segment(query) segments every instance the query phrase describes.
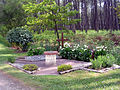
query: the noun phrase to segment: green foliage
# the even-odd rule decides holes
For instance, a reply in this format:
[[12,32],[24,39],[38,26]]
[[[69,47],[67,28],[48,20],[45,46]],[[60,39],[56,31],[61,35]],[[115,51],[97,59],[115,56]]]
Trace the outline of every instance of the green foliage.
[[9,43],[13,44],[14,42],[16,45],[21,47],[23,51],[26,51],[28,49],[29,45],[29,43],[33,41],[33,38],[32,33],[27,30],[28,29],[18,27],[16,28],[15,28],[9,31],[7,35],[7,41],[8,39]]
[[90,61],[91,55],[91,50],[89,49],[83,49],[79,48],[77,51],[76,49],[77,53],[77,60],[88,62]]
[[60,51],[60,56],[62,56],[62,58],[69,59],[71,59],[83,61],[87,61],[88,62],[90,60],[91,56],[91,51],[89,49],[85,49],[81,48],[80,47],[76,49],[72,49],[71,47],[67,47],[60,49],[59,53]]
[[13,57],[8,57],[8,62],[13,63],[15,63],[16,59]]
[[69,47],[65,47],[67,48],[64,48],[59,51],[60,55],[61,57],[62,55],[62,58],[68,59],[72,59],[71,55],[72,53],[72,49]]
[[110,67],[115,63],[116,63],[115,57],[112,55],[110,54],[105,55],[107,56],[98,56],[98,58],[94,60],[90,59],[92,60],[90,60],[92,64],[92,68],[97,69],[102,69],[103,68]]
[[34,64],[27,64],[23,66],[23,70],[24,69],[28,71],[33,71],[38,69],[38,66]]
[[5,37],[8,31],[7,27],[4,25],[0,25],[0,36],[1,34],[4,38]]
[[[79,44],[77,45],[72,46],[74,47],[68,46],[61,49],[60,50],[60,56],[61,54],[62,58],[69,59],[79,60],[82,61],[89,62],[92,57],[92,59],[96,58],[101,55],[106,55],[107,53],[106,46],[104,49],[104,46],[99,47],[91,48],[88,46],[87,45],[81,46]],[[94,53],[93,55],[93,51],[94,49]]]
[[97,69],[101,69],[102,67],[103,62],[101,57],[103,56],[98,56],[98,58],[93,60],[93,59],[90,60],[92,64],[92,68]]
[[8,42],[4,37],[0,35],[0,43],[5,45],[6,46],[10,46]]
[[63,64],[59,66],[58,67],[57,71],[60,72],[65,71],[73,68],[72,67],[71,65],[65,65]]
[[88,49],[86,49],[78,48],[74,50],[70,47],[66,47],[60,50],[60,56],[62,56],[62,58],[68,59],[72,59],[77,60],[84,61],[88,62],[90,60],[91,56],[91,51]]
[[2,11],[1,9],[2,13],[1,11],[2,15],[0,17],[0,23],[2,23],[8,28],[6,29],[11,29],[17,27],[19,27],[25,25],[26,19],[25,18],[26,16],[22,7],[21,0],[5,0],[5,4],[1,6],[3,7],[1,7]]
[[32,48],[28,50],[27,55],[29,56],[40,55],[44,53],[45,49],[46,48],[40,47],[36,47],[38,48]]
[[117,11],[118,18],[120,19],[120,5],[118,5],[118,7],[114,9]]
[[120,46],[116,46],[118,47],[114,47],[111,51],[110,53],[114,56],[117,61],[116,64],[120,65]]
[[100,46],[102,47],[96,47],[95,51],[94,52],[94,58],[97,58],[99,56],[103,56],[107,54],[108,52],[108,48],[104,46]]
[[61,24],[68,25],[72,23],[73,24],[74,24],[79,21],[81,20],[79,19],[72,19],[68,20],[68,17],[76,16],[75,15],[79,12],[75,10],[70,11],[71,9],[71,5],[73,4],[69,3],[67,5],[63,6],[59,6],[56,2],[55,0],[43,0],[43,1],[37,4],[35,3],[30,3],[29,1],[29,4],[23,5],[23,7],[25,10],[25,12],[30,16],[27,19],[27,24],[32,25],[40,25],[42,30],[43,28],[44,30],[49,29],[58,29],[59,27],[61,28],[63,27],[59,25]]
[[[58,42],[56,40],[56,36],[55,36],[53,31],[47,31],[46,29],[46,31],[40,34],[34,34],[34,41],[33,46],[42,47],[43,47],[47,50],[45,51],[56,51],[58,48]],[[36,44],[37,44],[37,45],[36,46]]]

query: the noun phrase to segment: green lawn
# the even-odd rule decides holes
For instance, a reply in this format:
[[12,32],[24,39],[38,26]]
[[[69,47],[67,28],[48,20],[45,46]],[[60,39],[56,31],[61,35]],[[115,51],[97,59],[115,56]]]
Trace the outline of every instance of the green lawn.
[[8,57],[11,56],[21,56],[25,54],[15,54],[11,49],[10,51],[7,47],[0,43],[0,70],[2,70],[7,73],[19,79],[20,80],[25,82],[25,84],[28,84],[34,87],[39,87],[43,89],[44,90],[76,90],[108,90],[120,90],[120,70],[117,70],[111,71],[107,73],[102,74],[90,72],[84,71],[77,71],[66,74],[65,75],[53,76],[47,75],[49,76],[33,76],[20,71],[21,70],[18,70],[5,63],[6,62]]

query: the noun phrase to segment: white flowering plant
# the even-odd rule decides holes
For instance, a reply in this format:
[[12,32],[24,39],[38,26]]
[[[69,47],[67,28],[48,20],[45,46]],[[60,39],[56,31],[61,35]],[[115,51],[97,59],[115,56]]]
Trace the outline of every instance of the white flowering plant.
[[60,54],[62,57],[63,58],[67,59],[71,59],[83,61],[89,61],[90,59],[91,53],[90,49],[86,49],[86,47],[80,47],[80,45],[78,44],[76,44],[72,47],[69,43],[65,43],[64,46],[65,47],[60,49]]
[[60,50],[60,54],[62,57],[63,58],[68,59],[72,59],[76,60],[85,61],[89,62],[91,58],[94,59],[101,55],[102,57],[102,55],[106,55],[107,53],[107,47],[103,46],[102,46],[91,48],[87,45],[81,46],[78,44],[74,44],[76,45],[72,46],[68,43],[65,43],[64,48],[61,48]]
[[108,47],[102,46],[98,46],[100,47],[96,47],[94,50],[95,54],[94,52],[94,58],[92,59],[99,57],[97,56],[102,56],[106,55],[108,51],[107,48]]
[[14,28],[7,33],[7,38],[8,42],[12,44],[13,43],[17,44],[16,45],[21,47],[23,51],[27,51],[29,46],[29,43],[32,42],[33,42],[33,37],[32,33],[28,30],[24,28],[18,27],[16,28]]

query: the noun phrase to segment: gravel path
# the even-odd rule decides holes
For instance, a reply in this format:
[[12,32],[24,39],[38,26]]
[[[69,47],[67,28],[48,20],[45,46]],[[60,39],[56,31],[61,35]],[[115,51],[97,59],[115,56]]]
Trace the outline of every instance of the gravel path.
[[7,75],[0,71],[0,90],[36,90],[34,89],[24,85],[20,82],[12,77],[8,75]]

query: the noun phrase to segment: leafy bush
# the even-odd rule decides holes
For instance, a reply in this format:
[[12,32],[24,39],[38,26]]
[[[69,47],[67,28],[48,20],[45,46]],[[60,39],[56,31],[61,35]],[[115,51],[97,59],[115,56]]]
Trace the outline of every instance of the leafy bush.
[[4,38],[5,37],[8,31],[7,27],[4,25],[0,25],[0,36],[1,34]]
[[23,66],[23,70],[24,69],[28,71],[33,71],[38,69],[38,66],[34,64],[27,64]]
[[75,55],[74,55],[76,58],[76,60],[84,61],[89,62],[89,61],[91,57],[91,53],[90,49],[87,49],[79,48],[75,50],[73,50],[73,51]]
[[46,48],[40,47],[36,48],[32,48],[28,50],[27,55],[29,56],[40,55],[44,53],[45,49]]
[[99,56],[103,56],[107,54],[107,47],[101,46],[98,47],[97,46],[94,52],[94,58],[93,59],[98,57]]
[[94,60],[90,59],[92,60],[90,60],[92,64],[92,68],[97,69],[101,69],[102,68],[102,64],[103,62],[101,57],[103,56],[98,56],[98,58]]
[[[103,46],[99,47],[95,47],[95,49],[91,48],[86,45],[85,45],[82,47],[79,46],[79,44],[77,45],[75,45],[72,47],[68,45],[61,49],[60,50],[60,54],[62,57],[63,58],[67,59],[71,59],[83,61],[89,62],[92,57],[92,59],[96,58],[101,55],[106,55],[107,53],[106,47]],[[93,51],[94,49],[94,53]]]
[[115,63],[119,65],[120,65],[120,46],[116,46],[118,47],[114,47],[111,51],[110,53],[114,56],[117,62]]
[[0,43],[4,44],[6,46],[10,46],[9,42],[2,36],[0,34]]
[[15,63],[16,59],[13,57],[8,57],[8,62],[13,63]]
[[72,57],[70,57],[72,53],[72,49],[69,47],[64,48],[60,49],[60,56],[62,56],[62,58],[67,59],[72,59]]
[[28,49],[29,45],[29,43],[33,41],[32,38],[33,38],[32,33],[27,30],[28,29],[17,27],[19,28],[15,28],[9,31],[7,35],[7,41],[8,39],[9,43],[12,43],[10,44],[14,43],[18,46],[21,46],[22,50],[25,51]]
[[65,71],[73,68],[72,67],[71,65],[65,65],[63,64],[57,67],[59,68],[57,70],[58,72]]
[[90,59],[91,53],[90,49],[88,49],[82,48],[78,45],[73,46],[73,48],[68,45],[65,45],[65,48],[60,49],[60,56],[62,56],[62,58],[69,59],[73,59],[83,61],[89,61]]
[[107,56],[98,56],[98,58],[94,60],[90,59],[92,60],[90,60],[92,64],[92,68],[97,69],[106,68],[107,67],[111,67],[115,62],[116,64],[116,61],[113,55],[109,54],[105,55]]

